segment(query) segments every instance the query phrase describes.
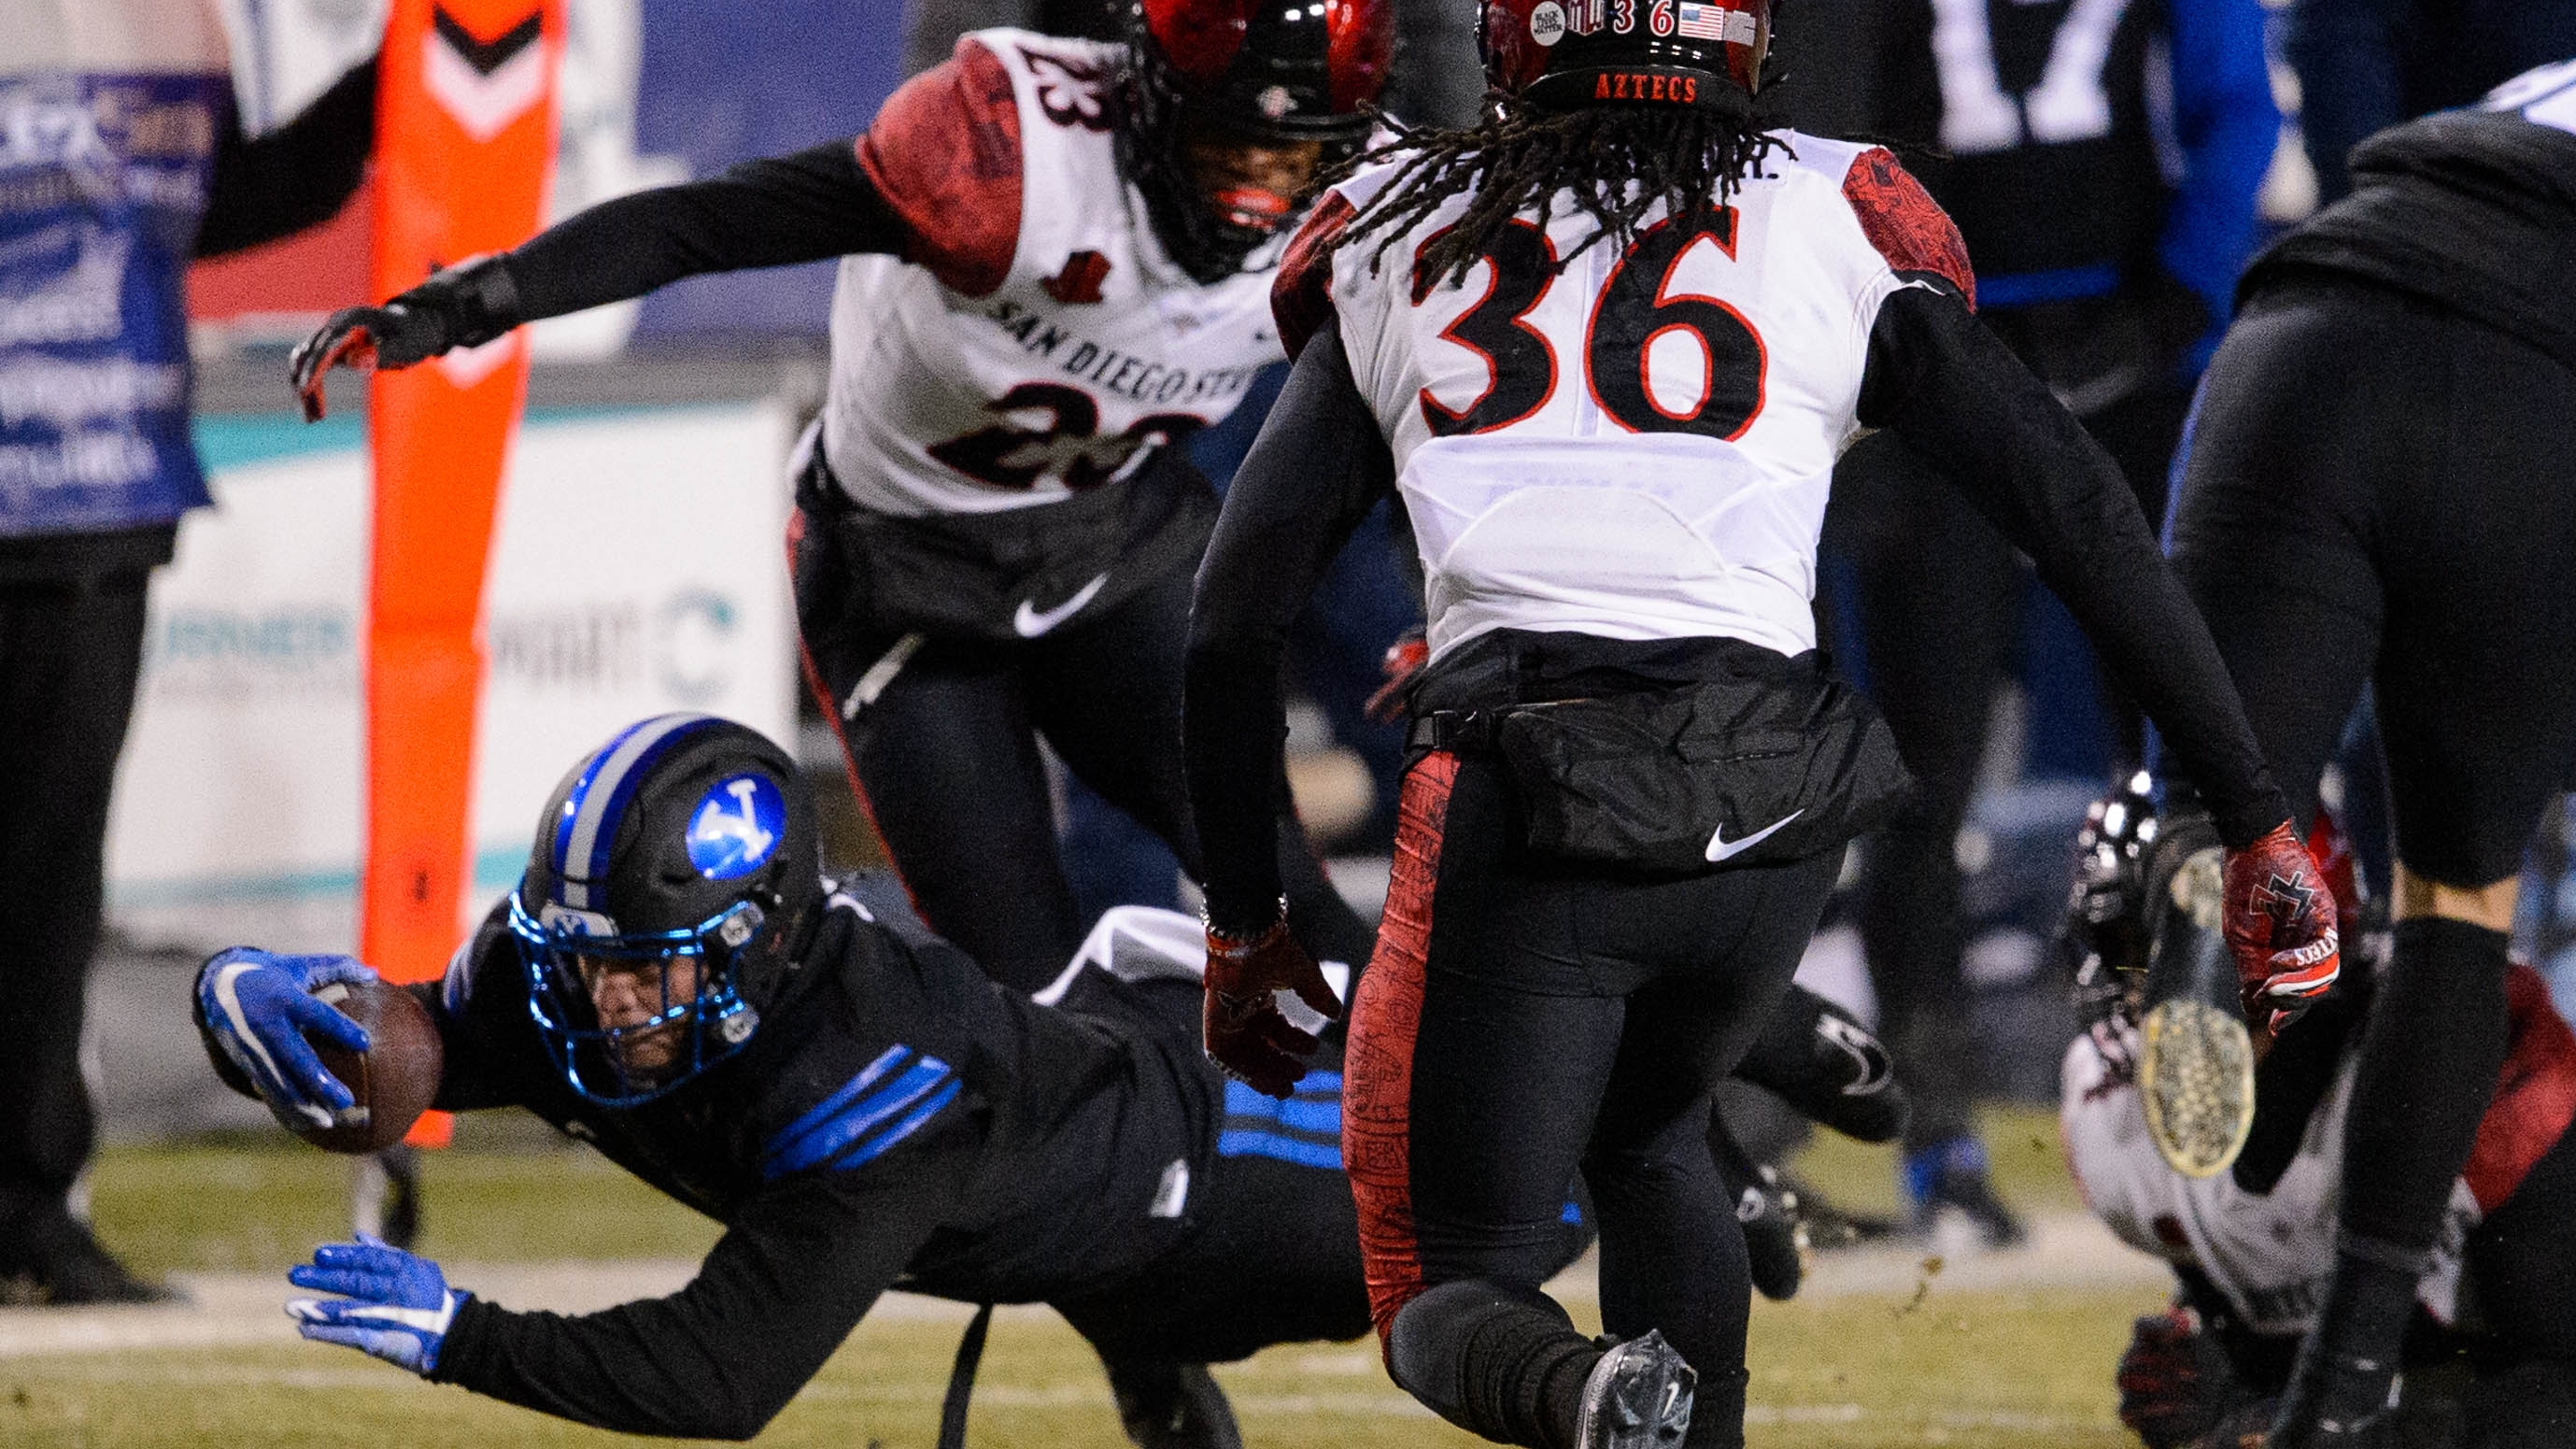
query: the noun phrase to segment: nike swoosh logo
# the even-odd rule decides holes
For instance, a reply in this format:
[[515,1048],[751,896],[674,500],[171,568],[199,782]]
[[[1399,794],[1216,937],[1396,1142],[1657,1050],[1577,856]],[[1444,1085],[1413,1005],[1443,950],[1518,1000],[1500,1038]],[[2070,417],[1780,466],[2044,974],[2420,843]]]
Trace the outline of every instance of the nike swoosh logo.
[[1753,848],[1803,814],[1802,807],[1789,815],[1750,835],[1733,842],[1725,841],[1723,824],[1714,832],[1704,856],[1710,863],[1722,863]]
[[1035,638],[1046,634],[1092,601],[1108,583],[1110,575],[1104,572],[1092,580],[1061,605],[1042,612],[1033,608],[1033,600],[1023,600],[1018,607],[1013,622],[1016,633],[1025,638]]

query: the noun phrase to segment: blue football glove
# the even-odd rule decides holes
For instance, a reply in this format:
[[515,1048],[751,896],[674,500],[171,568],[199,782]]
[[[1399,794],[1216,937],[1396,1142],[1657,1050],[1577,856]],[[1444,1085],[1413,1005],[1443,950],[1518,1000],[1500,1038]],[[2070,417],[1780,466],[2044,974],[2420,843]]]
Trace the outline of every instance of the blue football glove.
[[288,1281],[296,1286],[344,1296],[325,1300],[297,1299],[285,1305],[304,1338],[351,1347],[424,1376],[436,1367],[443,1341],[456,1312],[469,1295],[448,1287],[438,1264],[362,1235],[357,1242],[318,1246],[312,1263],[291,1268]]
[[346,1015],[310,994],[331,983],[354,985],[376,978],[370,969],[347,956],[278,955],[238,946],[213,956],[202,969],[196,985],[201,1016],[228,1057],[245,1074],[282,1123],[327,1128],[359,1111],[352,1092],[326,1069],[306,1037],[307,1032],[354,1052],[369,1047],[368,1033]]

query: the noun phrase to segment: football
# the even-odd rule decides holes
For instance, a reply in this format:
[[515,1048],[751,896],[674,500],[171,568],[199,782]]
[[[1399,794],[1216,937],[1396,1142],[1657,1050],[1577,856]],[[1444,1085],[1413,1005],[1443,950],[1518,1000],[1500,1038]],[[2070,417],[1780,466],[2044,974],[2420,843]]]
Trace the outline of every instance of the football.
[[329,1128],[298,1127],[298,1136],[329,1151],[353,1154],[371,1153],[396,1144],[433,1101],[443,1073],[443,1045],[427,1010],[404,988],[377,979],[355,985],[329,984],[315,993],[317,998],[335,1007],[367,1030],[371,1046],[362,1054],[317,1041],[314,1045],[324,1065],[349,1088],[356,1100],[356,1110]]

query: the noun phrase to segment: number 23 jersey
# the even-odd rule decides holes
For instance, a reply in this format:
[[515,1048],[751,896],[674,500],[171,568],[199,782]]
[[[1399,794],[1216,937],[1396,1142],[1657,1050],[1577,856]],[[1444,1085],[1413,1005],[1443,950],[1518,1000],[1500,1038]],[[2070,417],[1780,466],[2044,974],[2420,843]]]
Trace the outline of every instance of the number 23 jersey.
[[1722,208],[1652,221],[1625,250],[1609,239],[1584,247],[1596,224],[1562,195],[1543,233],[1530,209],[1459,280],[1429,273],[1422,252],[1467,206],[1455,196],[1406,231],[1329,244],[1393,179],[1394,165],[1368,169],[1328,192],[1288,250],[1274,301],[1292,351],[1332,312],[1356,382],[1387,437],[1426,569],[1434,657],[1489,629],[1568,630],[1621,639],[1730,636],[1793,655],[1812,648],[1816,545],[1836,458],[1861,432],[1855,416],[1878,307],[1899,289],[1952,288],[1973,302],[1973,278],[1956,228],[1888,152],[1783,132],[1770,156]]
[[1117,165],[1106,86],[1123,56],[1119,46],[988,29],[962,38],[952,59],[908,83],[890,99],[860,145],[860,164],[912,238],[904,256],[859,254],[842,259],[831,317],[832,372],[822,431],[825,456],[841,485],[862,507],[899,515],[989,513],[1051,503],[1136,473],[1150,453],[1228,415],[1260,368],[1282,357],[1267,303],[1277,244],[1215,284],[1199,284],[1167,256]]

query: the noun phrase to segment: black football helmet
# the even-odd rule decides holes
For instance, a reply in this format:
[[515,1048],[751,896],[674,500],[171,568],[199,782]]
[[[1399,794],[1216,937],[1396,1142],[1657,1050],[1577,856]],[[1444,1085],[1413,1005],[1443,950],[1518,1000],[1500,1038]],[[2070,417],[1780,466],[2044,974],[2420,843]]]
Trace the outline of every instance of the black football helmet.
[[[509,902],[508,924],[525,967],[531,1015],[567,1085],[589,1101],[613,1107],[634,1106],[667,1093],[746,1046],[791,963],[788,944],[823,899],[812,801],[790,757],[757,732],[734,722],[698,714],[667,714],[629,726],[590,754],[556,788],[540,820],[528,865]],[[609,1028],[599,1023],[581,963],[602,960],[659,967],[661,1007],[641,1023]],[[624,1042],[673,1028],[685,1033],[672,1062],[648,1073],[629,1069]],[[670,967],[683,957],[697,962],[694,987],[675,992]]]
[[1238,271],[1251,253],[1294,221],[1296,213],[1265,197],[1258,205],[1217,198],[1224,212],[1213,211],[1190,167],[1185,144],[1192,135],[1278,143],[1314,140],[1324,143],[1320,171],[1354,155],[1371,132],[1373,104],[1385,85],[1393,47],[1393,0],[1131,0],[1126,21],[1127,67],[1116,86],[1116,138],[1122,170],[1141,193],[1158,236],[1177,263],[1200,283],[1213,283]]

